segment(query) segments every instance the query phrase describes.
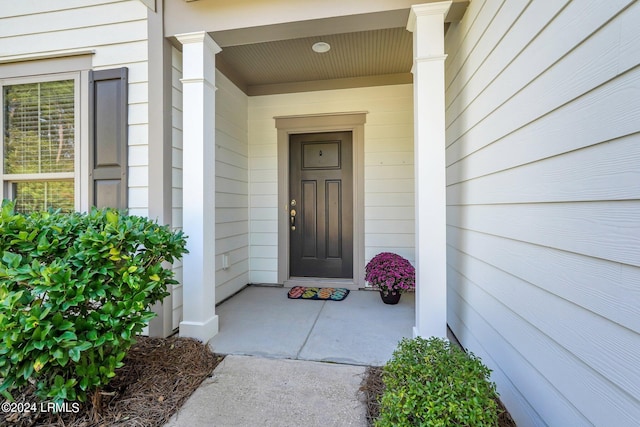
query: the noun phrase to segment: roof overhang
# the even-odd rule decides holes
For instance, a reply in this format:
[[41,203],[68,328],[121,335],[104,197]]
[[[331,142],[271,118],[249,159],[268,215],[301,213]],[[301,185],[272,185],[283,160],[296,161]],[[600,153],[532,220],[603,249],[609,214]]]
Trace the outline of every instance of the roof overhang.
[[[412,36],[406,29],[410,8],[414,0],[379,0],[375,2],[368,0],[306,0],[302,7],[299,0],[202,0],[193,1],[179,0],[165,0],[164,21],[165,33],[180,50],[180,46],[173,35],[206,30],[223,50],[216,58],[216,67],[248,95],[256,95],[356,87],[412,83]],[[454,0],[445,21],[452,22],[460,20],[469,4],[469,0]],[[329,41],[333,48],[326,54],[311,53],[311,45],[317,41]]]

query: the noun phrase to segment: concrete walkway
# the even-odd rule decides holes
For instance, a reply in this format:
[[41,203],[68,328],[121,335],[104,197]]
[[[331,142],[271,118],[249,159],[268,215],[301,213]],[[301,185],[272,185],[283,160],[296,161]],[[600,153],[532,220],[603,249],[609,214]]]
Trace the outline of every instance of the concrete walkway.
[[344,301],[293,300],[287,299],[288,288],[250,286],[216,308],[220,323],[220,331],[210,342],[213,351],[222,354],[252,355],[273,358],[283,358],[352,364],[382,366],[390,358],[400,339],[412,336],[415,321],[414,308],[414,294],[404,294],[398,305],[387,305],[382,302],[378,292],[368,291],[352,291]]
[[411,337],[414,323],[414,294],[405,294],[398,305],[384,305],[376,291],[352,291],[344,301],[288,300],[286,288],[250,286],[217,308],[220,322],[220,333],[209,343],[215,353],[228,354],[226,358],[169,422],[167,427],[250,427],[257,426],[292,427],[331,427],[366,426],[366,407],[359,399],[359,390],[367,365],[381,366],[390,358],[399,340],[404,337]]
[[347,427],[351,426],[366,427],[366,407],[358,398],[357,393],[366,368],[360,366],[331,364],[326,363],[232,355],[227,357],[216,369],[213,376],[205,381],[166,426],[171,427],[252,427],[256,426],[275,427]]

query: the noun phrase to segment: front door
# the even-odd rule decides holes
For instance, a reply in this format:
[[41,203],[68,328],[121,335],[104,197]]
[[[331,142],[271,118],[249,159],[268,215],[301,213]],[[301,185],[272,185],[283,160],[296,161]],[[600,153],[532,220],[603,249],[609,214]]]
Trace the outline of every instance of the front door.
[[290,167],[290,277],[353,278],[353,212],[352,135],[351,131],[289,135]]

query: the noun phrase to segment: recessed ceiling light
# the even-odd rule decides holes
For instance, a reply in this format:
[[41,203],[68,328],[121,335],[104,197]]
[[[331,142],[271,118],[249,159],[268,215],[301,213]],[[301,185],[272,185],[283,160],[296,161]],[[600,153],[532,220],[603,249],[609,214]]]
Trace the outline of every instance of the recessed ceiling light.
[[322,42],[317,42],[312,45],[312,50],[318,53],[324,53],[330,50],[331,46],[328,43],[320,41]]

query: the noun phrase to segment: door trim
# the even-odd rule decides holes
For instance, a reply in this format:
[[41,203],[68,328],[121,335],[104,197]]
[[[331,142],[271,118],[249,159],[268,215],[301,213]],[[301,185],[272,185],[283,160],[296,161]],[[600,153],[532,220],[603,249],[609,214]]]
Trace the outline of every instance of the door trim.
[[[353,112],[337,113],[297,116],[282,116],[274,117],[277,130],[278,172],[278,283],[287,284],[295,282],[297,278],[292,279],[289,275],[289,263],[290,257],[289,236],[289,134],[344,131],[352,131],[353,149],[353,282],[345,281],[343,286],[354,290],[364,286],[364,154],[364,125],[366,121],[366,111]],[[335,279],[326,279],[326,281],[335,282]]]

